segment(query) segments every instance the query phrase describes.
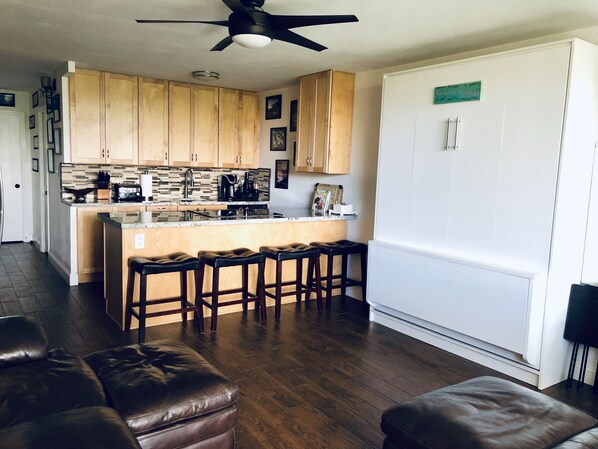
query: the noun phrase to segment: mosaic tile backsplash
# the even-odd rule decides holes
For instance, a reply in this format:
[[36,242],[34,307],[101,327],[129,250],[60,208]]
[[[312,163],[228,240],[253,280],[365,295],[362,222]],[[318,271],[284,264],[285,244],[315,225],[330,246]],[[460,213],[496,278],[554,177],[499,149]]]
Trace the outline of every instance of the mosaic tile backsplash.
[[[99,171],[109,172],[111,184],[120,183],[139,183],[140,175],[146,172],[152,176],[153,201],[169,201],[183,198],[184,175],[188,167],[159,167],[88,164],[71,164],[63,163],[60,170],[62,199],[73,200],[75,195],[64,192],[64,188],[80,189],[96,187],[96,182]],[[248,171],[256,183],[260,192],[259,201],[270,201],[270,169],[262,168],[245,170],[227,169],[193,168],[194,187],[189,187],[189,199],[205,201],[218,201],[218,179],[221,174],[237,174],[241,180]],[[98,200],[95,191],[86,196],[86,202],[92,202]]]

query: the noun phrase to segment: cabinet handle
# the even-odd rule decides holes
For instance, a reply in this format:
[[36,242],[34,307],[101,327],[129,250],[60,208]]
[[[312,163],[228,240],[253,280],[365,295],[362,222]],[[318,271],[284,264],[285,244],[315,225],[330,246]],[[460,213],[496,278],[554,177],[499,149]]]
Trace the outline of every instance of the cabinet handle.
[[459,126],[461,122],[460,118],[457,117],[455,120],[455,127],[454,142],[453,149],[455,150],[459,149],[458,142],[458,140]]
[[450,130],[452,121],[449,117],[449,119],[447,119],[446,136],[444,148],[445,150],[449,150],[449,140]]
[[109,159],[110,159],[110,152],[108,148],[106,151],[106,158]]
[[168,161],[168,154],[169,153],[165,152],[165,161]]
[[105,151],[103,148],[101,151],[101,157],[104,158],[105,158]]

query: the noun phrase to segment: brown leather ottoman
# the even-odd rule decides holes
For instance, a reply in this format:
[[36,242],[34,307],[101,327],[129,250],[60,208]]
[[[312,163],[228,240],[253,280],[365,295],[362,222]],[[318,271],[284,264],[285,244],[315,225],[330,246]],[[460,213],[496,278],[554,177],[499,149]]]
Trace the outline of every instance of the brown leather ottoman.
[[137,438],[143,449],[187,448],[201,449],[216,448],[234,448],[235,442],[234,426],[237,418],[236,405],[239,395],[238,388],[203,358],[184,344],[171,341],[158,341],[101,351],[88,355],[85,359],[103,383],[109,405],[118,411]]
[[418,396],[402,404],[390,408],[383,413],[381,427],[386,436],[383,449],[475,449],[539,449],[546,448],[565,449],[598,448],[598,436],[597,421],[592,417],[550,397],[505,380],[492,377],[480,377]]

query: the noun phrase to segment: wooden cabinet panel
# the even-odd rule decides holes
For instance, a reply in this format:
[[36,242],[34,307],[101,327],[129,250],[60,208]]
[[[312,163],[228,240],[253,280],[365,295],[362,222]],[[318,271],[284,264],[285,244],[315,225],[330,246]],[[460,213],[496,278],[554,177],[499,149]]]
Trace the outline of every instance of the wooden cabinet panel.
[[193,99],[193,85],[182,83],[169,82],[169,91],[168,106],[169,110],[168,123],[169,130],[168,151],[169,155],[168,160],[168,165],[175,166],[187,166],[192,165],[192,142],[193,144],[192,127]]
[[300,88],[298,114],[297,153],[297,171],[318,172],[336,174],[348,174],[350,170],[350,155],[352,132],[352,125],[354,90],[354,75],[349,73],[333,71],[328,71],[310,75],[300,78]]
[[219,166],[227,168],[256,168],[259,164],[259,97],[257,93],[228,89],[220,89],[219,120]]
[[138,158],[137,77],[79,69],[70,80],[71,132],[72,162],[88,163],[137,164]]
[[104,81],[101,72],[80,69],[71,77],[69,82],[71,133],[71,156],[73,162],[88,163],[105,163],[103,126],[104,120],[104,106],[103,85]]
[[215,167],[218,163],[218,119],[219,101],[218,88],[207,86],[194,85],[194,92],[193,129],[193,150],[194,158],[193,165],[203,167]]
[[145,207],[146,212],[147,211],[153,211],[151,212],[158,211],[177,211],[177,205],[149,205]]
[[166,165],[168,160],[168,81],[143,78],[139,80],[139,163],[142,165]]
[[130,76],[108,73],[104,73],[105,101],[105,130],[106,152],[106,162],[113,164],[138,164],[138,78]]
[[80,283],[91,282],[101,280],[103,271],[103,224],[97,217],[97,213],[111,213],[112,207],[94,208],[81,208],[77,210],[77,271]]

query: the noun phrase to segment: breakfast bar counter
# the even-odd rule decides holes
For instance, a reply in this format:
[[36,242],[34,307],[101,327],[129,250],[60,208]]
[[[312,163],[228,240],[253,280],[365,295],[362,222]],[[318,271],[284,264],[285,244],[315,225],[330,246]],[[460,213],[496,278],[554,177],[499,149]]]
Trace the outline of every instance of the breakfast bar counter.
[[[306,209],[262,209],[246,210],[240,209],[235,211],[171,212],[122,212],[98,214],[104,229],[104,293],[106,300],[106,313],[123,329],[127,276],[127,262],[130,256],[158,256],[180,251],[195,256],[199,250],[226,250],[243,247],[257,251],[263,245],[283,245],[295,242],[308,243],[315,241],[332,241],[347,238],[347,220],[356,219],[354,215],[317,215]],[[177,296],[179,287],[178,274],[164,274],[148,278],[148,299]],[[220,277],[221,288],[234,288],[240,285],[241,270],[230,269]],[[179,315],[167,315],[148,319],[148,326],[181,320]],[[266,264],[266,283],[272,282],[274,278],[274,264]],[[195,288],[192,277],[189,273],[188,292],[189,298],[194,298]],[[227,313],[241,310],[241,305],[224,308],[221,313]],[[257,270],[250,270],[250,282],[254,284]],[[205,279],[204,291],[211,290],[210,279]],[[327,268],[323,257],[322,272]],[[138,323],[134,319],[131,327],[136,327]],[[268,306],[274,302],[268,299]],[[209,309],[204,312],[209,317]]]

